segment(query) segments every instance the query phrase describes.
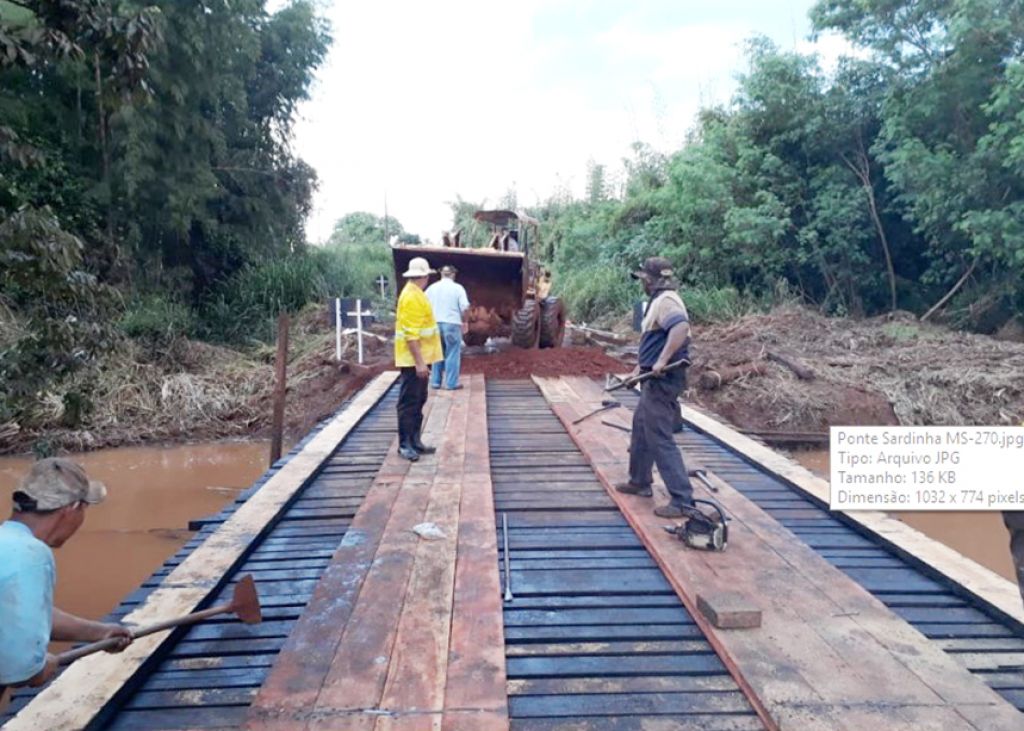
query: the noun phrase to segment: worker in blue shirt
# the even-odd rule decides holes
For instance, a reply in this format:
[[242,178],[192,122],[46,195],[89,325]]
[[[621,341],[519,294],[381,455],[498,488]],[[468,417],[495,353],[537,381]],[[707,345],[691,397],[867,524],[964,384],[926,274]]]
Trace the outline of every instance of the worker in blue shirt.
[[107,490],[101,483],[89,480],[81,466],[67,459],[47,459],[35,463],[13,494],[13,512],[9,520],[0,523],[0,605],[0,710],[5,706],[9,686],[41,685],[53,677],[57,669],[56,657],[46,651],[50,641],[92,642],[114,637],[123,639],[112,651],[122,651],[132,640],[131,629],[121,625],[90,621],[53,607],[53,594],[56,577],[53,549],[61,547],[82,525],[87,507],[102,502]]
[[470,305],[465,289],[455,281],[457,270],[453,265],[446,265],[441,268],[441,278],[426,289],[425,293],[430,302],[440,332],[444,359],[433,363],[430,381],[431,388],[440,389],[444,379],[445,389],[454,390],[463,388],[459,383],[463,337],[468,331],[468,316]]

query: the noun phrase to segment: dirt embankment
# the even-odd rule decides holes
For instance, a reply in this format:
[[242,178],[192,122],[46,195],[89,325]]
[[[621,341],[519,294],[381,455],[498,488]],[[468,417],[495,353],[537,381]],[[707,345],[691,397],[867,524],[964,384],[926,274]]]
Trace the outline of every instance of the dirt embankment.
[[[67,426],[62,393],[47,394],[42,411],[33,415],[32,426],[0,435],[0,453],[18,453],[35,449],[49,451],[82,451],[141,443],[203,441],[226,438],[268,437],[274,381],[274,346],[265,346],[243,351],[182,338],[158,350],[131,343],[80,373],[64,388],[87,393],[92,406],[81,425]],[[357,365],[355,338],[342,338],[342,360],[337,362],[333,330],[327,327],[321,309],[313,309],[293,318],[289,350],[286,436],[290,441],[301,437],[320,420],[331,414],[346,397],[390,365],[392,343],[369,336],[364,341],[368,366]]]
[[[785,307],[768,314],[747,316],[729,324],[695,328],[687,398],[742,428],[757,431],[806,432],[825,431],[830,425],[869,424],[1020,424],[1024,419],[1024,345],[918,323],[912,316],[902,314],[859,321],[823,317],[804,308]],[[62,425],[61,394],[52,395],[52,413],[42,414],[38,427],[3,437],[0,452],[23,452],[42,441],[54,449],[83,450],[144,442],[192,441],[268,435],[273,385],[273,347],[245,353],[202,343],[179,341],[164,353],[146,353],[140,349],[112,357],[82,375],[95,408],[84,425],[72,429]],[[391,367],[393,348],[386,325],[364,341],[366,366],[357,365],[355,338],[344,338],[342,361],[336,361],[334,337],[318,310],[304,313],[293,322],[289,365],[286,433],[290,440],[300,437],[376,374]],[[512,350],[464,357],[463,371],[498,378],[569,375],[598,377],[630,369],[630,349],[591,346],[548,350]],[[635,334],[621,333],[635,342]]]
[[827,318],[804,308],[786,307],[765,315],[752,315],[726,325],[696,328],[690,397],[742,427],[757,430],[824,430],[831,425],[913,424],[919,425],[1014,425],[1024,422],[1024,344],[1008,342],[918,322],[914,316],[904,312],[865,320]]

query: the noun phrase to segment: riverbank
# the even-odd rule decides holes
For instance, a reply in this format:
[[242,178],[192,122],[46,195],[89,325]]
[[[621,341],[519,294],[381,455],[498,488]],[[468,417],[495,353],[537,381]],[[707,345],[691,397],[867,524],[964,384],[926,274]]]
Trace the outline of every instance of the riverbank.
[[727,324],[695,328],[689,396],[692,401],[722,416],[740,428],[757,431],[825,432],[832,425],[1016,425],[1024,422],[1024,345],[920,322],[910,313],[902,313],[861,320],[825,317],[807,308],[786,306],[765,314],[747,316]]
[[[1024,422],[1024,345],[921,323],[907,313],[862,320],[824,317],[806,308],[786,306],[765,314],[749,315],[725,324],[695,327],[688,399],[742,429],[767,432],[826,432],[830,425],[951,424],[1018,424]],[[124,445],[205,441],[227,438],[258,438],[268,435],[274,379],[272,346],[238,350],[182,338],[157,351],[133,343],[77,375],[68,388],[88,392],[91,408],[78,426],[68,427],[62,394],[48,394],[32,427],[12,432],[0,430],[0,454],[91,450]],[[392,347],[387,326],[377,326],[378,336],[364,339],[366,366],[357,365],[355,337],[342,338],[342,360],[336,360],[334,336],[321,308],[312,307],[292,320],[285,438],[298,439],[374,375],[391,366]],[[598,375],[630,369],[630,345],[637,337],[624,326],[618,333],[618,346],[602,350],[591,344],[565,351],[513,351],[467,356],[464,370],[499,377],[570,374]]]
[[[64,391],[88,393],[88,408],[77,425],[70,426],[64,393],[46,394],[28,427],[4,430],[0,423],[0,454],[76,452],[140,444],[169,444],[227,439],[257,439],[269,436],[274,384],[274,346],[263,345],[238,349],[182,338],[156,349],[132,340],[81,372],[63,386]],[[334,411],[349,396],[390,363],[391,344],[369,336],[364,342],[368,366],[358,366],[355,337],[342,338],[342,359],[337,361],[333,329],[329,327],[322,308],[312,306],[292,319],[287,374],[286,441],[297,440]]]

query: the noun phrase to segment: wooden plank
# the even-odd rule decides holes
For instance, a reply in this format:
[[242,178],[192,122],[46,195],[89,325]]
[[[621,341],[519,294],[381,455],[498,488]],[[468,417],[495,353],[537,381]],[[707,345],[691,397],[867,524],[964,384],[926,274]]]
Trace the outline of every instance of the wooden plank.
[[[421,539],[416,549],[413,569],[398,625],[396,640],[382,694],[376,708],[383,711],[439,714],[443,710],[447,677],[449,636],[451,631],[456,559],[460,527],[460,502],[462,493],[468,413],[472,382],[469,389],[441,393],[449,408],[437,454],[434,482],[424,521],[435,524],[445,537],[432,540]],[[396,718],[380,717],[375,728],[379,731],[425,728],[430,731],[432,721],[428,716]]]
[[315,702],[341,637],[341,629],[346,625],[379,545],[401,485],[398,474],[411,464],[392,451],[386,459],[393,468],[386,477],[380,477],[374,483],[341,544],[323,573],[310,601],[277,658],[274,667],[252,705],[247,728],[254,730],[276,726],[275,720],[287,710],[303,709]]
[[[390,665],[418,545],[421,539],[410,529],[422,522],[434,487],[435,459],[422,459],[409,467],[377,552],[349,620],[341,632],[341,637],[315,703],[316,717],[307,724],[308,729],[332,728],[332,719],[338,712],[376,708],[381,699]],[[439,443],[447,420],[450,401],[435,398],[425,425],[424,441]],[[355,729],[373,729],[376,719],[373,715],[352,716],[345,726]]]
[[[123,620],[129,624],[144,625],[193,611],[212,593],[216,591],[226,575],[236,566],[257,539],[364,416],[379,402],[397,378],[397,372],[388,372],[378,376],[357,395],[346,409],[335,417],[216,530],[169,574],[159,587]],[[120,654],[99,653],[76,661],[5,726],[8,731],[65,730],[82,729],[112,699],[114,695],[166,641],[171,633],[163,632],[140,639]]]
[[483,375],[471,375],[466,452],[480,472],[463,485],[453,603],[443,729],[477,728],[483,731],[505,731],[509,728],[505,665],[501,591],[495,517],[488,462],[489,452],[487,421],[486,387]]
[[[849,520],[907,556],[941,574],[966,592],[1004,615],[1024,625],[1024,612],[1019,591],[1015,584],[963,555],[883,512],[869,511],[851,511],[842,513]],[[776,452],[703,413],[683,405],[682,409],[684,420],[769,473],[780,478],[803,493],[828,505],[830,496],[830,482],[817,477],[796,462]]]
[[906,622],[898,619],[878,600],[866,592],[849,592],[828,573],[826,561],[780,526],[756,506],[746,500],[729,485],[712,474],[708,476],[719,489],[718,497],[728,502],[734,517],[755,535],[762,538],[809,582],[815,585],[820,592],[835,601],[861,631],[860,646],[870,645],[869,638],[882,647],[937,694],[945,706],[959,710],[962,706],[988,707],[990,723],[984,728],[1012,728],[1021,722],[1018,713],[977,677],[963,672],[957,660]]
[[[369,552],[369,567],[343,620],[330,626],[318,623],[324,649],[316,650],[327,660],[318,664],[313,690],[284,686],[289,695],[274,699],[277,705],[254,711],[248,728],[360,729],[386,731],[473,727],[506,731],[508,726],[497,546],[491,490],[484,379],[473,375],[466,390],[434,397],[424,440],[437,442],[438,454],[408,467],[374,551]],[[409,529],[420,521],[435,523],[446,537],[439,540],[420,539]],[[290,657],[286,647],[274,670],[283,664],[294,666],[297,679],[310,663],[302,656]],[[377,480],[393,484],[397,468],[386,464]]]
[[[801,719],[801,728],[853,729],[868,727],[886,717],[890,728],[910,728],[894,709],[925,708],[955,708],[957,704],[984,705],[995,721],[986,728],[1015,728],[1020,715],[983,683],[953,663],[944,653],[890,612],[861,587],[826,562],[739,493],[720,484],[717,497],[734,517],[729,551],[718,555],[686,550],[660,529],[665,522],[653,516],[649,501],[616,493],[609,485],[626,477],[624,460],[608,457],[620,452],[628,437],[623,433],[583,423],[571,428],[572,419],[600,403],[601,390],[583,379],[563,379],[552,406],[585,454],[594,460],[595,470],[666,575],[765,721],[787,728],[795,712]],[[753,600],[764,608],[762,628],[716,632],[694,609],[696,591],[753,591]],[[889,717],[876,715],[864,709],[881,705],[894,710]],[[897,653],[886,647],[886,637],[899,637],[902,646]],[[976,727],[962,719],[946,728],[972,729]],[[814,708],[813,718],[804,718],[806,708]],[[917,652],[924,660],[909,667]],[[565,389],[573,390],[575,397],[566,399]]]

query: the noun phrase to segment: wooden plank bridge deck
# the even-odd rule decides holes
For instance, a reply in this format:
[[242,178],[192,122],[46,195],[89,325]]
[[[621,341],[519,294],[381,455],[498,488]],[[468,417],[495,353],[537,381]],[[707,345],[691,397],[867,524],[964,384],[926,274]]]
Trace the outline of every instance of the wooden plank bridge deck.
[[[3,729],[408,729],[554,731],[742,731],[757,729],[1024,729],[1024,616],[1015,587],[937,544],[880,516],[834,515],[823,506],[821,484],[792,464],[700,413],[687,411],[689,427],[679,439],[687,458],[706,468],[733,518],[731,547],[722,555],[685,550],[650,516],[648,501],[611,493],[606,485],[623,474],[627,435],[591,419],[575,427],[570,421],[601,400],[600,388],[582,379],[493,382],[470,376],[467,389],[433,396],[425,429],[440,451],[411,466],[394,455],[394,373],[375,380],[220,514],[196,522],[197,536],[116,609],[113,617],[135,619],[210,605],[228,593],[239,576],[251,572],[258,583],[266,621],[250,627],[226,617],[138,642],[123,656],[96,655],[73,665],[42,693],[19,691]],[[717,630],[695,609],[696,592],[737,590],[764,612],[761,629]],[[513,601],[503,602],[502,516],[508,517]],[[411,531],[419,523],[434,523],[442,533],[432,541]]]

